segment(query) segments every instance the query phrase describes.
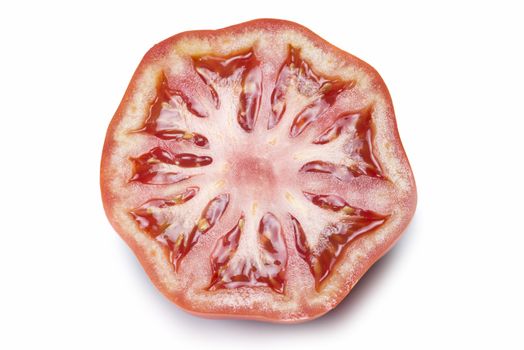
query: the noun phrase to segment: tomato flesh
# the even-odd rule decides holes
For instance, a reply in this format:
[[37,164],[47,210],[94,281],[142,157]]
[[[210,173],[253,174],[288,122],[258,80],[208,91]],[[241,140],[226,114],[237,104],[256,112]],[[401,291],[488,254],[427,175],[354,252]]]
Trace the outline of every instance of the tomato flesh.
[[[348,54],[337,54],[356,72],[350,77],[317,68],[320,62],[308,56],[309,46],[302,41],[281,41],[279,54],[271,55],[271,40],[281,39],[290,31],[311,42],[321,42],[313,34],[290,22],[262,20],[210,34],[183,34],[160,45],[156,54],[147,55],[132,84],[131,99],[125,99],[108,132],[102,163],[102,187],[106,211],[120,234],[131,244],[159,288],[179,305],[198,314],[253,318],[285,322],[312,319],[328,311],[339,302],[370,265],[394,243],[413,214],[415,202],[414,181],[397,135],[389,96],[375,72]],[[188,53],[187,41],[203,39],[213,42],[228,38],[226,46],[250,32],[260,35],[260,41],[233,48],[226,53],[206,49]],[[145,93],[136,84],[150,67],[154,74]],[[328,44],[321,44],[326,59],[334,54]],[[353,264],[350,254],[361,254],[361,261]],[[168,59],[170,52],[183,53],[174,60]],[[143,107],[139,108],[129,102],[134,98]],[[384,157],[392,149],[396,158]],[[341,286],[341,293],[332,290],[334,285]],[[363,75],[375,83],[364,83]]]

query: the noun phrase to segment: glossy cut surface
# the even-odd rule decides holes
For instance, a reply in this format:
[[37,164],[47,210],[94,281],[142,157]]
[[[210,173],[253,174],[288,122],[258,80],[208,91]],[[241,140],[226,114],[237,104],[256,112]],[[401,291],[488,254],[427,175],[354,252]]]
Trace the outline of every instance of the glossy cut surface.
[[[413,179],[397,133],[389,95],[378,75],[361,61],[332,47],[304,28],[289,22],[274,20],[260,20],[221,30],[183,33],[158,45],[144,59],[108,132],[102,163],[102,188],[106,210],[116,229],[133,248],[155,283],[163,293],[186,310],[206,316],[253,318],[281,322],[298,322],[318,317],[338,304],[360,277],[396,240],[413,214],[416,196]],[[345,62],[336,70],[324,62]]]

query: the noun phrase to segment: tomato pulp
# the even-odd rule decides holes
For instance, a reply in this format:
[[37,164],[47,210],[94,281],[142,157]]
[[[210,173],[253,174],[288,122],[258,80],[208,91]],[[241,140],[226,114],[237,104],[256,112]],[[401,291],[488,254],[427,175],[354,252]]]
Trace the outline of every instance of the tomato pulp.
[[154,46],[142,60],[108,129],[101,165],[101,184],[104,206],[109,219],[116,230],[130,246],[159,290],[183,309],[202,316],[244,318],[278,322],[298,322],[313,319],[334,308],[348,293],[370,266],[396,242],[414,214],[416,203],[416,189],[412,173],[398,134],[392,103],[384,83],[376,71],[361,60],[331,45],[300,25],[288,21],[261,19],[214,31],[195,31],[178,34]]

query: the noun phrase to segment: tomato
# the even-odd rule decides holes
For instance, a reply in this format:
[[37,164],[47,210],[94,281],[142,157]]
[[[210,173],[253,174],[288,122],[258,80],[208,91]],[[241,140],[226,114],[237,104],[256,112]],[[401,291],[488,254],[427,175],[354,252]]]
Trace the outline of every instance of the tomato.
[[412,173],[398,134],[392,103],[386,87],[377,72],[366,63],[328,43],[304,27],[288,21],[261,19],[214,31],[195,31],[178,34],[154,46],[143,58],[108,129],[101,164],[101,187],[104,206],[110,222],[135,253],[152,281],[164,295],[185,310],[205,317],[242,318],[276,322],[298,322],[314,319],[334,308],[349,292],[366,271],[396,242],[414,214],[416,203],[416,189]]

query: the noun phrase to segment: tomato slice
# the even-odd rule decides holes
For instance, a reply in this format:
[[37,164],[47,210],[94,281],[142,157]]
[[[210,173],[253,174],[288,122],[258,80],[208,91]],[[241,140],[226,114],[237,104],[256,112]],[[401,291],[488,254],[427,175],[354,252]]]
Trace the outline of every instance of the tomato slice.
[[390,96],[378,73],[364,62],[334,47],[302,26],[287,21],[262,19],[214,31],[195,31],[178,34],[153,47],[142,60],[108,129],[101,163],[101,187],[105,210],[112,225],[133,250],[153,282],[163,294],[185,310],[202,316],[244,318],[278,322],[299,322],[319,317],[335,307],[349,292],[370,266],[396,242],[414,214],[416,203],[416,189],[412,173],[398,134]]

